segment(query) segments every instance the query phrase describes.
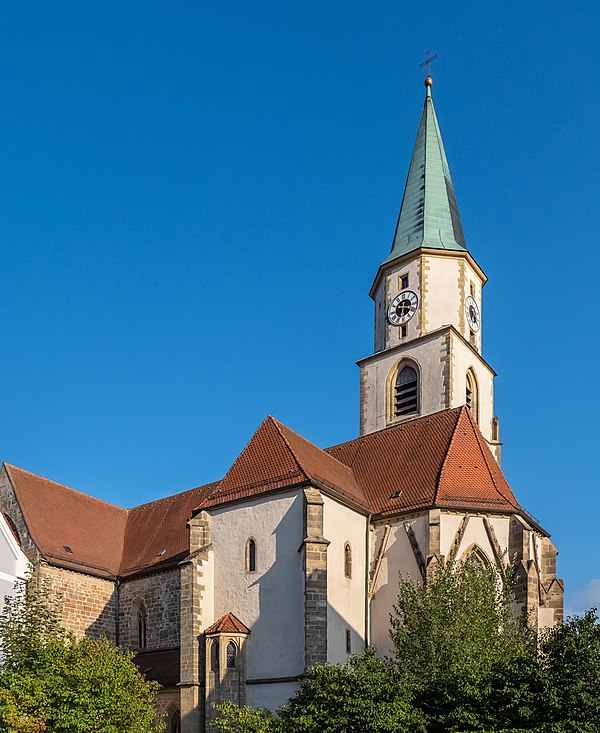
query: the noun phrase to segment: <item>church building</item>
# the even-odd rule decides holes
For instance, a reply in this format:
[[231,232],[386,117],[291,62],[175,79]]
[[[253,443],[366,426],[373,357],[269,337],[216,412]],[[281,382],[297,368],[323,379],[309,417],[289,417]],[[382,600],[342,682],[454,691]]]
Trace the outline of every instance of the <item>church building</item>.
[[494,372],[482,353],[484,272],[468,250],[427,76],[425,98],[391,251],[376,272],[370,293],[374,303],[374,352],[360,360],[360,435],[348,442],[321,449],[271,416],[265,419],[221,480],[126,510],[5,463],[0,473],[0,582],[22,575],[27,559],[61,597],[64,625],[78,635],[103,636],[136,653],[135,661],[147,676],[162,683],[156,706],[166,714],[168,733],[200,733],[210,728],[213,703],[227,699],[273,709],[295,693],[306,670],[319,662],[337,663],[373,644],[382,655],[390,651],[389,616],[397,596],[399,572],[423,582],[441,561],[473,556],[483,564],[517,562],[516,609],[535,628],[550,626],[563,618],[563,582],[556,577],[556,550],[547,531],[521,506],[502,473],[499,423],[494,410]]

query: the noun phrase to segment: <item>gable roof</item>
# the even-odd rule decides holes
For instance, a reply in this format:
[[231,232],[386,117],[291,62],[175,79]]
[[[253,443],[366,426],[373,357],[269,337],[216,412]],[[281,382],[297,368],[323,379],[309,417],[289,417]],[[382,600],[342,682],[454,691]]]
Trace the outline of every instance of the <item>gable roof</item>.
[[312,484],[359,511],[381,518],[433,507],[472,511],[523,512],[468,408],[464,406],[428,415],[322,450],[272,417],[266,418],[221,481],[196,488],[127,510],[120,508],[5,463],[6,471],[33,541],[48,562],[106,577],[125,577],[173,567],[189,553],[187,520],[198,511],[263,496],[274,491]]
[[327,487],[368,512],[368,504],[365,494],[356,480],[351,469],[270,416],[265,419],[222,480],[197,508],[204,509],[234,501],[261,495],[279,489],[311,483]]
[[143,570],[163,568],[176,563],[188,554],[189,548],[186,524],[194,508],[215,484],[203,486],[127,510],[118,507],[6,463],[5,468],[32,539],[45,560],[76,570],[81,570],[106,577],[130,575]]
[[310,483],[315,484],[362,509],[377,515],[390,515],[432,506],[478,510],[515,511],[520,507],[469,410],[464,406],[416,419],[322,450],[270,416],[263,422],[224,478],[196,509],[201,510],[264,495],[275,490]]
[[385,429],[327,449],[329,453],[350,467],[369,500],[373,513],[384,516],[407,512],[426,507],[455,508],[491,511],[519,511],[520,507],[469,410],[463,406],[415,419],[398,426]]
[[250,634],[250,630],[232,613],[228,612],[213,624],[206,629],[204,633],[208,635],[210,634],[223,633],[246,634]]
[[124,540],[127,514],[125,510],[19,468],[5,464],[6,471],[33,542],[48,561],[57,561],[75,570],[88,569],[100,575],[113,575],[118,572]]

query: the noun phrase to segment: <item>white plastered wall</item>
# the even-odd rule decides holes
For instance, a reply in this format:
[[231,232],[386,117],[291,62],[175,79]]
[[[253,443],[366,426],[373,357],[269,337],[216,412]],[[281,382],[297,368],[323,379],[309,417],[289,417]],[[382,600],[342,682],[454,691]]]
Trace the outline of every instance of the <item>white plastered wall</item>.
[[[392,266],[382,278],[375,295],[375,352],[381,351],[386,348],[391,348],[422,335],[421,318],[420,255],[400,265]],[[407,337],[402,337],[398,326],[391,325],[387,319],[387,309],[392,300],[402,291],[401,278],[408,275],[409,284],[407,289],[416,292],[419,298],[419,307],[413,317],[407,324]]]
[[0,611],[3,609],[5,596],[14,596],[15,581],[25,579],[28,571],[28,560],[2,514],[0,512]]
[[388,425],[387,415],[390,396],[389,378],[395,366],[403,359],[413,360],[417,364],[420,377],[419,415],[426,415],[447,408],[444,385],[444,363],[442,359],[447,353],[444,343],[445,334],[436,334],[415,343],[408,342],[404,348],[380,353],[367,362],[361,363],[363,392],[362,399],[363,434],[384,428]]
[[466,404],[466,385],[467,373],[470,369],[475,378],[478,392],[478,425],[483,435],[488,442],[492,442],[492,429],[495,412],[494,407],[494,374],[487,364],[463,341],[452,333],[452,373],[451,408]]
[[[398,597],[400,576],[409,577],[417,581],[421,581],[421,574],[405,528],[405,521],[393,520],[389,523],[390,529],[384,551],[381,555],[382,545],[386,538],[386,524],[375,525],[371,532],[371,574],[376,571],[378,558],[382,557],[372,590],[370,605],[370,626],[371,644],[377,647],[379,656],[389,655],[393,652],[389,635],[391,614]],[[428,537],[428,521],[425,515],[406,520],[410,524],[424,559],[427,555]]]
[[[211,534],[214,552],[214,619],[232,611],[251,631],[246,644],[246,680],[281,678],[300,675],[304,668],[304,579],[300,549],[303,538],[303,496],[300,491],[273,495],[212,511]],[[287,683],[247,685],[248,702],[252,705],[272,708],[282,703],[298,687]],[[252,573],[246,573],[245,562],[246,541],[251,537],[255,540],[257,552],[257,571]]]
[[[481,294],[482,290],[482,280],[464,257],[456,257],[427,254],[423,256],[423,299],[424,303],[423,326],[426,332],[433,331],[445,325],[453,325],[465,339],[469,340],[470,330],[465,317],[465,302],[470,293],[470,283],[474,288],[474,298],[482,314]],[[481,328],[475,335],[475,345],[481,351]]]
[[[460,543],[456,551],[456,559],[460,560],[466,551],[470,549],[473,545],[477,545],[485,554],[492,565],[496,562],[495,553],[485,527],[483,516],[475,515],[470,515],[468,522]],[[440,544],[441,554],[448,558],[452,549],[454,540],[460,527],[464,513],[442,513],[440,519]],[[493,529],[502,553],[507,553],[508,549],[509,525],[509,518],[502,516],[486,516]]]
[[[347,657],[346,648],[346,631],[350,629],[351,653],[357,653],[364,649],[365,639],[366,541],[367,521],[366,517],[324,495],[324,536],[330,542],[327,553],[327,596],[328,600],[327,619],[328,623],[327,638],[328,646],[327,657],[329,662],[336,663],[345,661]],[[345,577],[344,558],[344,548],[347,541],[350,545],[352,556],[352,569],[351,578]]]

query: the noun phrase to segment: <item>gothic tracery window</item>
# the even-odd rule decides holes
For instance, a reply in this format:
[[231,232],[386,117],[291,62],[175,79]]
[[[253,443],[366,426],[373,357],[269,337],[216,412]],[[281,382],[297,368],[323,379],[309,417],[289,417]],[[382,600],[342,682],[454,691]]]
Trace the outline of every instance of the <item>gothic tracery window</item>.
[[211,647],[211,671],[215,672],[219,672],[220,662],[219,657],[220,655],[219,640],[213,640]]
[[236,646],[234,642],[229,642],[227,646],[226,655],[226,667],[232,669],[236,667]]
[[393,413],[394,417],[399,417],[418,413],[418,375],[416,370],[411,366],[407,365],[399,369],[394,386],[393,405]]

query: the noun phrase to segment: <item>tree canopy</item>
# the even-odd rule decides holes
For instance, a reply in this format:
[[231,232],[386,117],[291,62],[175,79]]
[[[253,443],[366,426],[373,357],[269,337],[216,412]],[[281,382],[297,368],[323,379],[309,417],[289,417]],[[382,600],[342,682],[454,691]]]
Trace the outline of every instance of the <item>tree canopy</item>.
[[152,726],[155,715],[153,703],[158,687],[157,683],[146,681],[132,661],[132,655],[115,647],[107,640],[77,639],[60,626],[59,600],[38,584],[35,575],[31,581],[18,587],[15,598],[7,598],[0,619],[0,635],[2,654],[0,661],[0,733],[149,733],[157,729]]
[[514,614],[511,572],[469,561],[458,564],[450,562],[439,566],[425,585],[404,578],[400,581],[398,601],[390,618],[393,659],[379,659],[372,648],[340,665],[316,665],[302,681],[298,693],[274,714],[227,703],[220,707],[217,727],[230,733],[379,733],[384,731],[410,733],[587,733],[600,730],[600,625],[594,608],[583,617],[570,619],[538,635]]

